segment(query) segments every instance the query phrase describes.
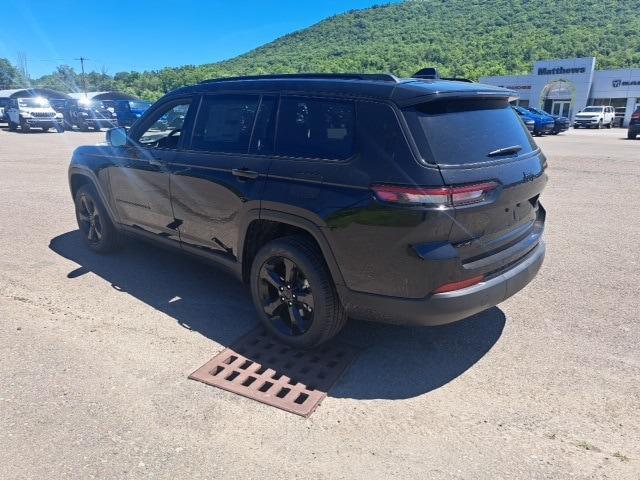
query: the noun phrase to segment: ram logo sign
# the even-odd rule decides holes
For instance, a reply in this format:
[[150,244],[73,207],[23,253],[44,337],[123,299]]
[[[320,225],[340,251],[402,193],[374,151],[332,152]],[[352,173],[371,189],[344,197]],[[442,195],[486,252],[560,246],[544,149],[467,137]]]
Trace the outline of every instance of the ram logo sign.
[[615,89],[621,86],[640,86],[640,80],[636,80],[624,81],[618,79],[612,81],[612,85]]

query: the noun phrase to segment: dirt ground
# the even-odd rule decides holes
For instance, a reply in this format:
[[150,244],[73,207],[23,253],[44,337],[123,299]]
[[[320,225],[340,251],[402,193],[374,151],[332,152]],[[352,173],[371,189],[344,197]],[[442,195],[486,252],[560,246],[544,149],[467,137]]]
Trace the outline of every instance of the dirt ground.
[[500,306],[456,324],[433,328],[404,328],[352,321],[340,337],[361,347],[363,352],[315,413],[307,420],[187,379],[187,375],[251,327],[257,321],[246,288],[223,273],[184,257],[136,242],[111,256],[97,256],[84,248],[78,235],[66,175],[70,154],[77,145],[104,141],[104,133],[14,133],[1,129],[0,138],[0,479],[154,478],[159,479],[277,478],[582,479],[640,479],[640,141],[626,141],[626,130],[578,131],[536,140],[549,158],[549,184],[541,199],[548,212],[546,262],[535,282]]

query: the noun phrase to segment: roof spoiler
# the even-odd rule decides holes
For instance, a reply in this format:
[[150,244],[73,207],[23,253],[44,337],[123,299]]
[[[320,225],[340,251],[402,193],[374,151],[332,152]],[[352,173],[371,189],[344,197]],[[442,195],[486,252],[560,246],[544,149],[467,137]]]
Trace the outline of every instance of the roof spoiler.
[[421,69],[412,75],[412,78],[423,79],[430,79],[435,80],[442,79],[440,80],[458,81],[470,83],[473,83],[473,81],[465,78],[459,77],[440,77],[439,73],[435,67],[427,67]]

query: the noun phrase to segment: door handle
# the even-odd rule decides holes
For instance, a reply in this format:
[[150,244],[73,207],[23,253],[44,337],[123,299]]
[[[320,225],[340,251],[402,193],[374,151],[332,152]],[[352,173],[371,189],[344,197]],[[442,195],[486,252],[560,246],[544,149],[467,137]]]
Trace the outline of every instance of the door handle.
[[254,179],[258,178],[259,174],[260,173],[253,171],[246,169],[248,168],[235,169],[236,168],[232,169],[232,174],[237,177],[245,179]]
[[162,167],[164,166],[164,163],[160,160],[156,158],[152,157],[153,158],[149,158],[148,163],[153,166]]

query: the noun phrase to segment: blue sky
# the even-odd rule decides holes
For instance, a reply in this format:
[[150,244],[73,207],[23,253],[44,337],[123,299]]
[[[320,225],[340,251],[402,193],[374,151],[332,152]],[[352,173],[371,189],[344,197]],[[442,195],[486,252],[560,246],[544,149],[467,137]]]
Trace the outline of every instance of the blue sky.
[[87,70],[101,71],[104,66],[110,75],[123,70],[145,70],[173,66],[208,63],[236,56],[292,31],[307,27],[329,16],[347,11],[390,2],[382,0],[264,1],[128,0],[1,0],[0,57],[5,57],[15,64],[20,51],[26,54],[30,77],[37,77],[50,72],[59,64],[68,64],[79,70],[79,62],[73,59],[83,56],[90,59],[86,65]]

